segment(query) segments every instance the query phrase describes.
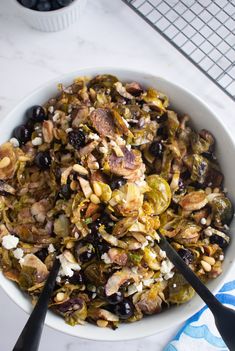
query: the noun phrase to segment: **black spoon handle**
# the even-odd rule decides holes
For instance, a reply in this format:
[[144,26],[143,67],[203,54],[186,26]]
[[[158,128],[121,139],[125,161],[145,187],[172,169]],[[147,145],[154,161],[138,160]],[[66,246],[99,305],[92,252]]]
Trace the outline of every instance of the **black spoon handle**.
[[47,280],[38,301],[33,310],[13,349],[13,351],[37,351],[38,349],[44,322],[48,308],[48,304],[52,293],[54,288],[55,283],[59,268],[60,268],[60,263],[58,259],[55,259],[54,263]]
[[221,304],[210,291],[186,264],[169,243],[165,237],[161,236],[161,239],[159,245],[161,249],[165,251],[167,256],[170,260],[181,273],[194,289],[200,296],[208,306],[209,307],[214,311],[215,310],[221,306]]
[[186,264],[173,248],[168,242],[166,238],[160,235],[161,239],[158,244],[161,249],[165,251],[167,256],[184,277],[194,289],[197,293],[204,301],[212,312],[214,316],[216,326],[222,337],[224,341],[231,351],[235,351],[235,311],[222,305],[210,291]]

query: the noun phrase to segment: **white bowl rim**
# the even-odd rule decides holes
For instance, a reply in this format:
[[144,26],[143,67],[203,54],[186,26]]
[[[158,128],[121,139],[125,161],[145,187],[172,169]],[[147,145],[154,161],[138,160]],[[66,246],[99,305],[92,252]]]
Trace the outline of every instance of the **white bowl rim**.
[[[115,72],[120,72],[127,75],[131,80],[131,76],[140,75],[150,77],[166,83],[177,89],[181,90],[184,93],[190,95],[210,113],[217,121],[220,126],[229,136],[230,141],[235,149],[235,143],[229,131],[215,112],[197,95],[180,84],[176,84],[161,76],[155,75],[156,74],[138,69],[132,69],[115,66],[102,66],[96,67],[92,66],[81,68],[81,69],[65,73],[47,81],[36,88],[22,99],[9,111],[7,111],[6,116],[1,119],[0,124],[7,119],[19,109],[24,103],[38,93],[54,84],[56,85],[71,77],[71,81],[75,78],[81,76],[93,76],[96,74],[111,74],[115,75]],[[78,335],[72,332],[74,327],[71,327],[71,332],[56,326],[51,323],[49,323],[46,318],[45,324],[49,327],[55,330],[71,336],[86,340],[109,342],[116,342],[136,340],[142,338],[148,337],[164,331],[172,327],[176,326],[176,322],[169,321],[168,326],[156,331],[151,330],[151,331],[145,330],[137,335],[127,335],[119,339],[113,335],[110,334],[105,338],[97,336],[89,336]],[[235,265],[235,259],[230,266],[225,272],[223,271],[221,280],[215,288],[211,289],[212,293],[216,294],[222,286],[227,276],[231,271]],[[6,293],[10,297],[12,301],[27,313],[31,313],[30,309],[17,302],[11,291],[7,290],[7,287],[2,284],[0,279],[0,286]],[[178,325],[186,320],[201,309],[204,305],[204,301],[200,301],[197,307],[193,309],[193,311],[184,312],[184,319],[178,321]],[[78,327],[83,329],[83,326]],[[9,280],[4,277],[4,279]],[[180,308],[180,306],[175,308]]]

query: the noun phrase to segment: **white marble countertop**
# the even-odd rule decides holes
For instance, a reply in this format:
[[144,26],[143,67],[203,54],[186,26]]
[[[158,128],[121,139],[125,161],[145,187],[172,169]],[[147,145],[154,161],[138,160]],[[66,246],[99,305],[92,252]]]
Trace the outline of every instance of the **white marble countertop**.
[[[205,100],[224,121],[230,133],[235,136],[234,113],[234,103],[209,80],[159,35],[146,24],[120,0],[88,0],[88,5],[81,21],[64,32],[52,33],[42,33],[28,27],[20,18],[9,0],[1,0],[0,19],[0,118],[4,117],[11,108],[26,95],[41,84],[61,74],[82,68],[94,66],[100,67],[105,66],[133,68],[142,69],[166,78],[187,88]],[[166,343],[176,331],[178,327],[152,337],[136,341],[113,344],[80,340],[57,332],[45,326],[40,349],[42,351],[48,351],[56,347],[56,351],[90,351],[95,348],[99,351],[113,350],[134,351],[148,350],[161,351]],[[28,316],[16,306],[0,288],[1,313],[0,318],[0,351],[10,351]]]

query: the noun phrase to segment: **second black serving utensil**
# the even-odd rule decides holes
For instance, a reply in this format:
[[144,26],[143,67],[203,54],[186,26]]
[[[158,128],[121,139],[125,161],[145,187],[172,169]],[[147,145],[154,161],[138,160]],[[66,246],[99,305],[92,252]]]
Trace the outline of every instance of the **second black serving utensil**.
[[16,343],[12,351],[37,351],[39,346],[40,341],[43,328],[44,322],[48,308],[48,304],[55,285],[56,278],[60,267],[60,261],[57,259],[54,260],[53,266],[50,272],[41,294],[27,322]]
[[213,314],[216,326],[224,341],[230,351],[235,351],[235,311],[221,304],[205,285],[201,281],[187,265],[168,242],[166,238],[160,235],[161,240],[158,244],[161,249],[165,251],[168,258],[175,266],[197,293],[201,297]]

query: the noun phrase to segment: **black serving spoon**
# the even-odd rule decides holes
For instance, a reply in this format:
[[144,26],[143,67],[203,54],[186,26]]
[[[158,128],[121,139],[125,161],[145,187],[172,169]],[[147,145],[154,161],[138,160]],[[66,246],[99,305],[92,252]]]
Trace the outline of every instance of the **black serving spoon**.
[[40,341],[43,328],[44,322],[48,308],[48,304],[55,285],[56,278],[60,267],[60,261],[56,258],[53,265],[46,282],[38,300],[28,320],[17,341],[12,351],[37,351],[39,346]]
[[166,238],[160,235],[160,241],[158,244],[161,249],[165,251],[167,256],[184,277],[206,304],[213,314],[216,326],[220,334],[230,351],[235,351],[235,311],[221,304],[205,285],[201,281],[192,271],[169,243]]

